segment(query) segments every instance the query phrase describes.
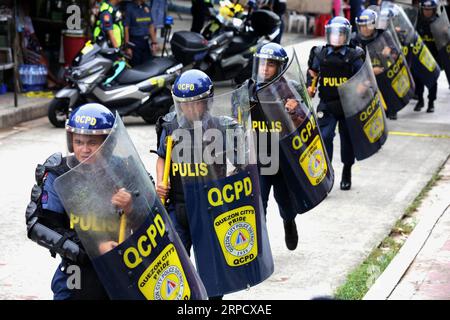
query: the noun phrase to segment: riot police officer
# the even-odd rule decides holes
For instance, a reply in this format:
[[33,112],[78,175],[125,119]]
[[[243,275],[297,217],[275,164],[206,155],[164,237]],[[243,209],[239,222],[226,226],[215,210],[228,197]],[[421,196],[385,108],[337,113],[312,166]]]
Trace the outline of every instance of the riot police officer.
[[[35,173],[36,183],[32,190],[31,199],[26,211],[27,234],[30,239],[50,250],[52,256],[60,255],[62,260],[53,277],[51,286],[55,300],[68,299],[108,299],[108,296],[96,273],[88,256],[82,245],[76,232],[71,225],[69,218],[55,189],[54,182],[60,176],[69,171],[71,167],[83,162],[88,163],[95,160],[92,156],[100,147],[112,129],[115,119],[114,115],[105,107],[99,104],[92,103],[79,107],[69,118],[66,127],[68,150],[75,156],[66,158],[60,153],[56,153],[49,157],[43,165],[38,165]],[[132,202],[130,193],[123,189],[119,189],[111,198],[111,203],[128,215],[132,211]],[[70,275],[68,268],[73,265],[78,266],[80,270],[81,280],[81,288],[70,289],[68,285],[68,279]],[[110,241],[102,241],[98,247],[99,252],[106,252],[113,248],[117,243]],[[74,162],[66,161],[73,158]],[[93,119],[87,122],[86,119]]]
[[320,102],[317,109],[318,120],[328,155],[332,160],[333,152],[333,142],[336,126],[339,122],[339,131],[341,142],[341,160],[344,164],[340,186],[341,190],[350,190],[351,186],[351,168],[355,160],[354,152],[341,104],[339,99],[338,87],[352,77],[360,69],[364,62],[364,52],[360,47],[353,48],[349,46],[351,31],[351,25],[349,21],[342,17],[334,17],[327,24],[325,28],[326,32],[327,46],[312,48],[308,64],[307,80],[308,92],[312,97],[315,93],[316,89],[314,83],[318,78]]
[[[135,66],[141,64],[151,59],[153,50],[154,53],[158,48],[156,32],[152,21],[150,8],[144,3],[144,0],[135,0],[127,6],[124,22],[125,30],[125,41],[128,47],[127,50],[127,54],[131,56],[130,65]],[[151,50],[149,44],[149,38],[151,38]]]
[[[166,138],[172,135],[176,129],[186,129],[192,134],[195,122],[201,123],[203,130],[214,128],[219,130],[224,129],[220,120],[210,114],[210,100],[214,94],[213,84],[210,78],[202,71],[193,69],[185,72],[178,77],[173,86],[172,93],[175,103],[175,111],[169,113],[158,121],[161,128],[157,128],[158,143],[156,171],[157,173],[156,190],[159,196],[169,200],[167,209],[176,230],[188,253],[190,252],[193,244],[192,234],[187,214],[186,203],[182,180],[181,171],[175,170],[171,165],[170,174],[170,183],[168,187],[164,186],[162,182],[163,177],[165,160],[167,149]],[[208,172],[215,171],[220,172],[223,166],[218,165],[213,169],[208,163]],[[222,295],[217,296],[210,296],[209,299],[221,299]],[[191,146],[195,148],[199,146]],[[178,165],[184,165],[180,163]]]
[[[378,17],[376,12],[371,9],[366,9],[356,18],[355,22],[357,27],[357,32],[352,34],[352,38],[350,43],[352,47],[358,46],[365,50],[366,50],[367,45],[377,40],[379,36],[381,36],[385,29],[377,29],[376,26]],[[376,56],[372,57],[372,64],[374,73],[376,76],[385,71],[380,60]],[[396,51],[393,45],[384,47],[382,52],[378,53],[387,57]],[[392,108],[388,106],[387,115],[389,119],[393,120],[397,120],[397,112]]]
[[[429,25],[437,18],[437,14],[438,0],[421,0],[419,5],[420,9],[417,25],[417,30],[419,34],[437,62],[439,63],[440,59],[434,38]],[[414,79],[416,87],[416,94],[418,97],[418,101],[413,111],[420,111],[424,106],[424,99],[423,97],[425,85],[417,76]],[[429,93],[428,96],[428,107],[426,112],[430,113],[434,112],[434,102],[436,99],[438,86],[437,81],[432,87],[428,88]]]
[[[270,141],[272,129],[262,110],[257,98],[256,93],[258,89],[266,85],[283,72],[288,63],[288,55],[282,46],[276,43],[268,43],[259,48],[254,55],[252,78],[248,84],[251,107],[252,125],[257,133],[268,133],[267,142],[268,153],[272,153],[269,149],[271,145]],[[272,175],[268,175],[260,174],[260,184],[264,210],[266,214],[270,191],[273,186],[274,196],[278,206],[281,218],[282,216],[285,233],[285,241],[286,245],[289,250],[295,250],[298,243],[298,233],[295,221],[296,211],[289,196],[289,188],[295,188],[295,186],[288,186],[282,172],[284,168],[279,168],[278,172]],[[304,119],[304,114],[297,114],[299,102],[295,98],[290,96],[286,86],[281,85],[285,82],[279,82],[274,89],[286,100],[285,107],[287,112],[291,115],[291,119],[298,124]],[[259,161],[260,153],[258,150],[258,165],[261,169],[264,165]],[[282,130],[287,128],[279,128]]]
[[359,46],[365,50],[368,43],[372,42],[378,35],[385,30],[380,29],[376,29],[377,18],[377,14],[374,10],[370,9],[365,9],[360,15],[356,17],[355,21],[357,28],[357,32],[353,32],[350,44],[353,46]]
[[94,32],[93,36],[95,41],[101,36],[108,41],[111,46],[115,48],[119,48],[123,45],[124,41],[124,31],[122,21],[122,15],[118,7],[120,0],[103,0],[100,6],[99,15]]

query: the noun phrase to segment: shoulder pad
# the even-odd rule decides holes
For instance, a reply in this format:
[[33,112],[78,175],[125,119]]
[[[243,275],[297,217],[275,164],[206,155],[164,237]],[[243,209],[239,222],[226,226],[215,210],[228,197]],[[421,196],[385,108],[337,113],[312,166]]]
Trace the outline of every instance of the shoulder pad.
[[174,121],[174,120],[176,117],[176,113],[177,112],[173,111],[166,114],[166,115],[162,117],[162,121],[165,122],[170,122]]
[[42,166],[42,164],[38,164],[35,171],[35,179],[38,185],[41,185],[43,181],[42,180],[44,176],[48,170],[48,168],[52,168],[60,166],[62,164],[63,158],[61,153],[56,153],[47,158],[47,159]]
[[55,153],[46,160],[43,165],[39,164],[37,165],[35,173],[35,178],[38,185],[41,185],[44,177],[47,172],[52,172],[58,175],[58,176],[68,171],[69,169],[66,163],[64,158],[61,153]]
[[60,166],[62,164],[63,156],[62,158],[62,153],[56,153],[52,155],[42,164],[47,168]]
[[325,46],[313,46],[310,51],[308,62],[308,68],[311,68],[312,65],[315,57],[317,56],[320,59],[319,55],[324,47]]
[[357,60],[360,59],[365,59],[365,52],[361,47],[357,46],[355,47],[351,47],[349,48],[351,53],[351,60],[352,62]]

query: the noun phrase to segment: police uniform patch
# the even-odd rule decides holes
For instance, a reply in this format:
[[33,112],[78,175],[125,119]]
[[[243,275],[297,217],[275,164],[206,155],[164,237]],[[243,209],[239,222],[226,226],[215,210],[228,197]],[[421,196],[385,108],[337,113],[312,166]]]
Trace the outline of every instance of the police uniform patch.
[[47,204],[48,202],[48,192],[44,190],[42,194],[41,201],[42,204]]

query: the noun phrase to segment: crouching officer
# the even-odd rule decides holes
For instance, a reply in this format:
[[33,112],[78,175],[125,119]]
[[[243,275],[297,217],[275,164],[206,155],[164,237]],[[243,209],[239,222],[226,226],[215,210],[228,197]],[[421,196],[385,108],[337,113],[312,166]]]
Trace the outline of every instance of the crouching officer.
[[[310,100],[307,94],[305,85],[300,76],[301,72],[297,57],[294,52],[290,55],[277,43],[268,43],[259,48],[254,55],[252,79],[243,85],[248,88],[250,99],[250,109],[252,120],[252,129],[256,132],[261,191],[264,209],[266,212],[270,191],[273,185],[274,194],[284,226],[286,247],[290,250],[295,250],[298,243],[298,234],[295,219],[297,215],[307,212],[323,200],[331,189],[333,177],[332,169],[326,157],[316,120],[309,105]],[[265,163],[265,152],[272,159],[272,163]],[[279,160],[279,166],[274,172],[273,162]],[[264,134],[267,138],[267,147],[264,151]],[[276,140],[277,134],[280,140]],[[277,152],[279,148],[279,159]]]
[[[176,111],[168,114],[160,121],[162,130],[157,130],[159,138],[156,191],[160,196],[169,199],[168,210],[177,231],[188,252],[193,247],[199,274],[211,299],[220,299],[225,294],[245,289],[266,279],[273,271],[273,263],[265,223],[260,205],[259,186],[256,165],[246,165],[247,156],[243,154],[249,152],[246,143],[233,143],[233,148],[229,148],[227,136],[230,131],[238,137],[243,138],[242,127],[235,121],[220,111],[229,110],[231,116],[231,105],[232,93],[213,97],[213,83],[206,74],[198,70],[190,70],[185,72],[175,81],[172,92]],[[168,137],[173,138],[174,144],[170,167],[170,184],[167,188],[162,181],[167,148],[166,143]],[[211,150],[203,135],[214,132],[221,135],[216,141],[220,141],[208,161],[203,153]],[[201,133],[200,139],[196,140],[196,131]],[[237,145],[242,153],[235,151]],[[215,109],[221,115],[217,117]]]
[[339,97],[338,87],[357,73],[364,63],[364,52],[360,47],[353,48],[349,46],[351,31],[351,25],[348,20],[342,17],[335,17],[330,20],[325,27],[327,39],[327,45],[322,47],[314,47],[311,51],[308,64],[307,81],[309,95],[313,97],[316,91],[315,84],[318,80],[320,102],[317,109],[318,120],[328,155],[331,162],[333,155],[333,141],[335,134],[335,129],[338,122],[341,142],[341,160],[344,164],[340,186],[341,190],[350,190],[351,186],[351,168],[355,160],[355,155]]
[[[61,255],[63,260],[54,277],[52,287],[56,299],[88,299],[171,300],[205,299],[206,292],[167,215],[157,196],[151,180],[142,163],[118,113],[114,116],[106,107],[98,104],[87,104],[74,111],[66,124],[69,154],[65,159],[58,155],[48,159],[44,166],[39,166],[36,175],[38,184],[33,188],[32,200],[27,209],[26,217],[29,238],[50,249],[52,253]],[[167,273],[176,275],[168,280]]]
[[[71,224],[55,188],[54,183],[57,178],[70,170],[66,158],[59,153],[55,153],[46,160],[43,165],[38,165],[35,172],[36,184],[32,189],[31,200],[26,211],[27,234],[30,239],[50,250],[52,256],[61,255],[62,261],[54,275],[51,286],[55,300],[70,299],[108,299],[108,295],[100,281],[84,248]],[[75,158],[78,163],[85,161],[100,147],[113,127],[115,117],[107,108],[99,104],[87,104],[77,109],[70,117],[66,125],[69,151],[73,151]],[[129,214],[131,197],[127,191],[121,189],[112,197],[111,202]],[[79,266],[81,273],[81,287],[72,289],[68,287],[69,269],[71,265]],[[86,131],[86,123],[79,120],[90,118],[95,125]]]
[[[152,56],[152,52],[155,53],[158,48],[156,32],[152,21],[150,8],[145,4],[143,0],[136,0],[127,6],[124,22],[125,30],[125,42],[128,46],[127,53],[131,58],[130,65],[135,66],[141,64],[150,60]],[[149,45],[149,39],[151,39],[151,49]]]
[[93,37],[95,42],[101,37],[107,40],[109,45],[115,48],[119,48],[123,45],[124,41],[124,31],[122,21],[122,14],[118,7],[120,0],[104,0],[100,6],[99,15],[94,32]]

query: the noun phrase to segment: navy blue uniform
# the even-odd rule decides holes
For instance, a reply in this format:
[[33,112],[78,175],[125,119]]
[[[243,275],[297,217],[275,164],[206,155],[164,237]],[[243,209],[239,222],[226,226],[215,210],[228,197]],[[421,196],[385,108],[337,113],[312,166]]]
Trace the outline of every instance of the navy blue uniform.
[[[67,258],[63,258],[54,275],[51,284],[51,288],[53,292],[55,300],[80,299],[109,299],[107,294],[86,254],[83,253],[84,258],[77,261],[73,261]],[[39,216],[39,221],[48,228],[54,230],[68,239],[78,242],[76,233],[70,229],[70,225],[67,214],[54,188],[54,180],[61,174],[69,168],[59,170],[54,170],[47,172],[43,180],[42,189],[42,195],[40,200],[42,213]],[[67,281],[70,275],[66,273],[69,265],[76,265],[80,268],[81,282],[81,289],[69,289]]]
[[[181,179],[179,175],[174,175],[171,169],[170,182],[171,188],[169,192],[169,202],[167,208],[167,210],[174,226],[188,254],[189,254],[192,246],[192,240],[186,213],[183,189]],[[160,138],[157,152],[158,156],[164,159],[166,158],[166,140],[168,133],[171,134],[178,126],[176,122],[175,113],[172,113],[172,120],[167,124],[169,125],[163,127]]]
[[146,4],[140,5],[135,2],[131,2],[127,7],[124,22],[125,27],[128,27],[129,33],[129,42],[133,43],[132,49],[133,53],[130,65],[135,66],[146,62],[152,58],[151,50],[149,44],[149,34],[150,25],[152,25],[151,10]]
[[[337,90],[338,86],[351,78],[362,66],[364,62],[362,58],[361,49],[356,49],[345,46],[336,51],[330,46],[325,46],[318,52],[310,51],[314,56],[310,65],[309,69],[319,73],[319,96],[321,100],[317,109],[318,113],[318,122],[330,160],[331,161],[333,157],[333,142],[336,126],[339,122],[339,131],[341,142],[341,161],[346,165],[352,165],[355,161],[355,157],[352,144]],[[312,80],[308,72],[308,86],[311,85]]]
[[[437,62],[442,66],[439,55],[433,35],[430,28],[430,25],[433,20],[424,19],[421,13],[418,18],[417,27],[417,31],[430,51]],[[425,85],[418,77],[414,77],[415,86],[415,93],[418,97],[418,101],[423,101],[423,97]],[[429,88],[429,92],[428,97],[429,103],[432,103],[436,100],[437,96],[438,83],[436,81],[435,85]]]

